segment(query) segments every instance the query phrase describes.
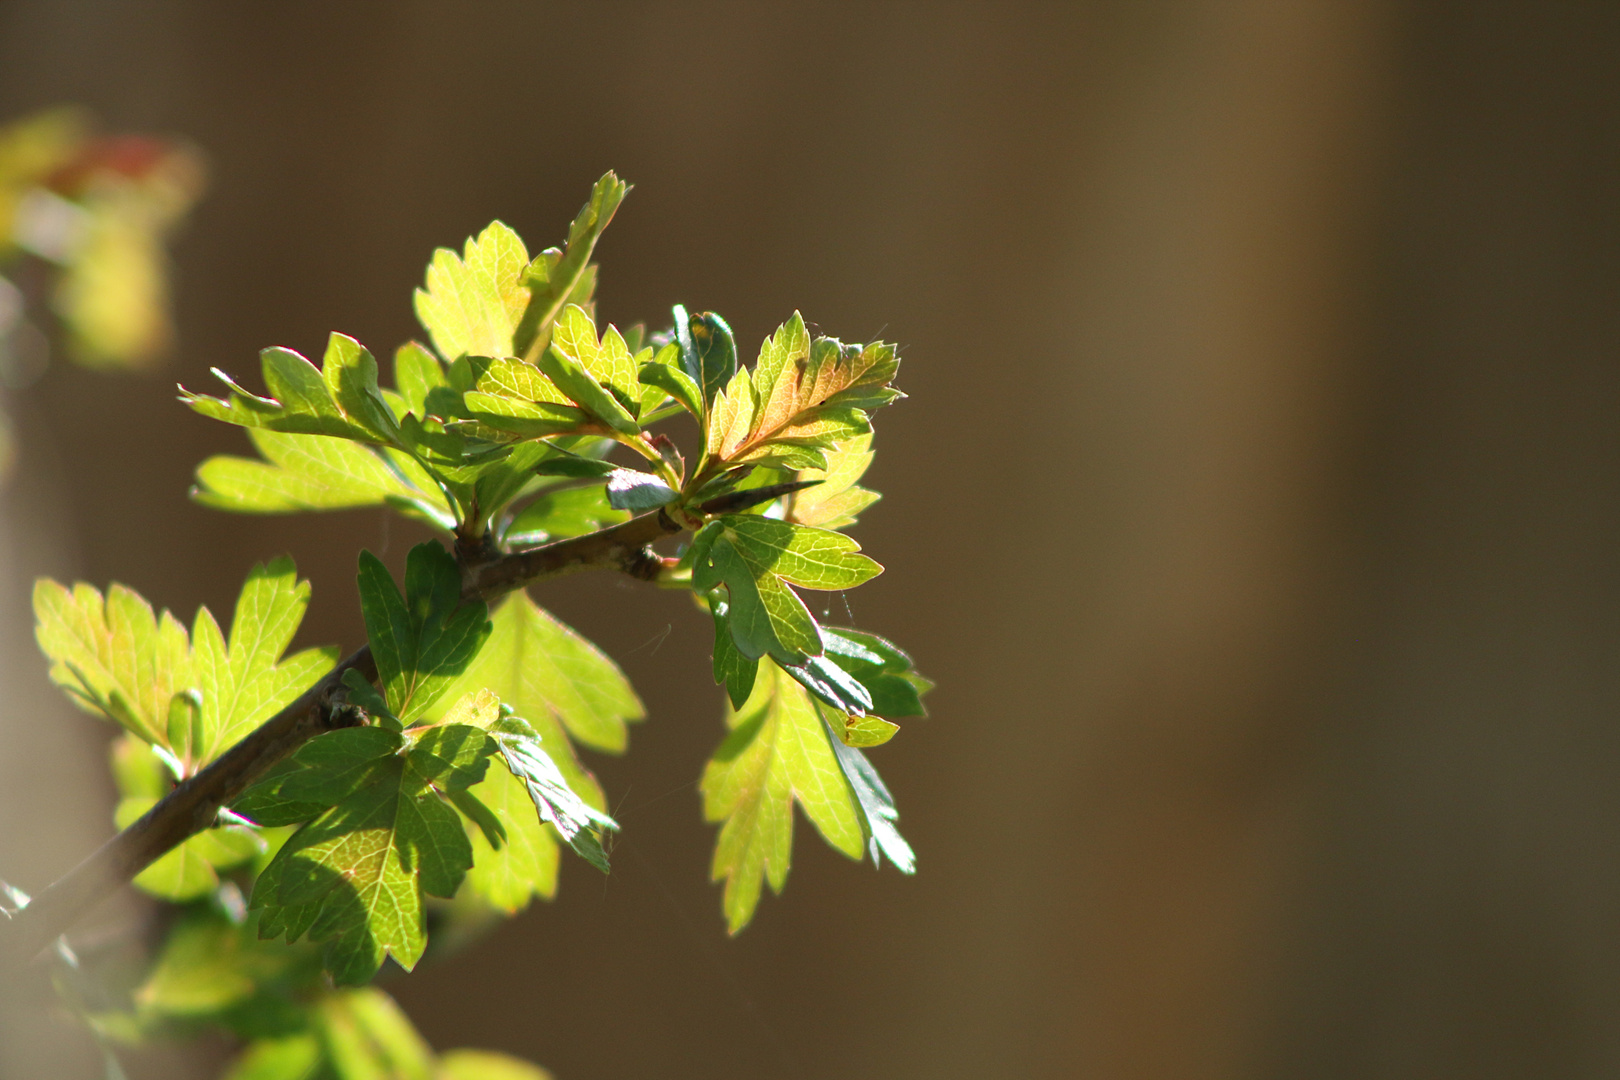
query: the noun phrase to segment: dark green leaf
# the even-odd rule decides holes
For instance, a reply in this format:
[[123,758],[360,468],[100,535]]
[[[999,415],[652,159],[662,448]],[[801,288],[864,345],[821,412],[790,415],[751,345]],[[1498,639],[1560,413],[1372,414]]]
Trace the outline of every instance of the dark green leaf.
[[887,640],[874,634],[845,628],[827,628],[822,629],[827,656],[864,685],[872,697],[871,711],[890,718],[927,715],[919,697],[933,687],[932,683],[914,671],[911,658]]
[[806,657],[822,653],[822,646],[815,620],[791,589],[766,567],[751,559],[735,545],[723,529],[698,553],[693,564],[693,588],[702,594],[724,584],[728,593],[728,621],[737,649],[752,660],[768,654],[788,664],[800,664]]
[[490,738],[481,728],[465,723],[455,723],[447,721],[422,732],[409,751],[408,760],[410,767],[423,782],[432,784],[446,793],[464,791],[484,778],[490,756],[495,748],[490,745]]
[[360,589],[362,610],[385,696],[395,715],[408,724],[434,702],[466,668],[490,633],[486,606],[479,601],[460,601],[461,577],[454,558],[434,541],[414,546],[407,559],[406,594],[402,597],[384,565],[368,551],[360,556]]
[[321,812],[287,841],[256,882],[251,907],[262,913],[261,934],[285,934],[290,942],[306,931],[314,941],[325,942],[324,963],[337,982],[352,983],[366,981],[389,953],[408,969],[413,966],[424,945],[420,893],[450,897],[472,864],[472,850],[459,816],[443,799],[449,792],[465,790],[480,778],[496,745],[481,729],[458,723],[419,731],[412,739],[377,728],[349,728],[319,736],[295,754],[291,762],[249,790],[237,804],[238,812],[280,822],[317,807]]
[[[836,658],[830,655],[809,657],[803,664],[782,667],[784,671],[822,701],[841,711],[858,717],[863,716],[874,706],[868,689],[835,662]],[[828,636],[823,629],[823,642]]]
[[915,873],[915,855],[908,843],[901,837],[895,824],[898,816],[892,797],[868,759],[860,750],[848,745],[835,734],[823,715],[823,726],[833,752],[855,798],[874,863],[881,866],[880,854],[887,856],[897,869],[906,874]]
[[733,708],[741,708],[751,693],[757,675],[758,661],[748,659],[737,650],[727,622],[728,605],[723,592],[714,589],[707,597],[714,625],[713,670],[715,683],[725,685]]
[[684,308],[677,304],[674,314],[683,370],[694,384],[702,388],[705,402],[711,401],[732,378],[737,369],[737,354],[734,337],[727,323],[717,314],[709,312],[688,316]]

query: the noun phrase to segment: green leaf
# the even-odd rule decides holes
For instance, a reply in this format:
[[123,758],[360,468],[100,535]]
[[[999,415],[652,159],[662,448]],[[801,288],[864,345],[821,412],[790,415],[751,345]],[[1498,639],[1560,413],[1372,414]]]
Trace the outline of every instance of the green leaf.
[[762,663],[752,695],[741,709],[727,713],[731,732],[706,768],[701,782],[706,820],[722,824],[712,865],[712,878],[725,881],[723,907],[731,934],[739,931],[753,917],[764,881],[778,894],[785,884],[791,859],[792,804],[796,801],[829,844],[851,858],[860,859],[867,840],[859,813],[825,727],[806,693],[770,663]]
[[617,829],[617,824],[609,817],[588,804],[572,789],[555,761],[542,749],[540,736],[522,718],[510,717],[500,721],[489,730],[511,774],[522,781],[541,820],[550,823],[575,852],[605,873],[609,870],[607,857],[596,835],[596,829]]
[[112,769],[118,791],[122,797],[146,797],[157,800],[170,790],[174,777],[167,770],[161,757],[155,752],[155,748],[132,733],[125,733],[113,742],[110,755]]
[[[702,389],[679,365],[681,355],[678,344],[672,343],[665,346],[650,360],[641,364],[638,370],[638,377],[643,386],[654,386],[674,399],[690,414],[701,421],[704,413],[704,399]],[[644,399],[642,414],[648,412],[648,404]]]
[[713,672],[715,683],[725,685],[732,707],[740,709],[751,693],[757,676],[758,661],[743,656],[734,643],[727,619],[729,608],[724,595],[720,590],[713,590],[707,597],[714,625]]
[[[865,686],[839,666],[831,656],[809,657],[803,664],[783,667],[784,671],[818,698],[835,708],[856,717],[864,717],[873,705],[870,693]],[[823,631],[824,643],[827,634]]]
[[520,237],[498,220],[465,243],[462,256],[447,248],[437,249],[427,270],[425,287],[415,292],[415,311],[441,357],[450,362],[464,356],[506,357],[516,355],[512,336],[531,298],[523,278],[530,259]]
[[259,942],[252,934],[211,907],[198,906],[184,912],[169,931],[148,973],[132,996],[142,1018],[218,1020],[233,1008],[249,1003],[259,993],[263,984],[289,977],[302,962],[302,957],[281,947]]
[[727,457],[728,449],[736,456],[735,449],[744,440],[753,423],[758,408],[758,396],[746,368],[735,372],[730,380],[711,401],[705,431],[705,445],[709,452],[721,458]]
[[822,628],[828,656],[866,686],[873,699],[873,711],[891,717],[926,716],[926,711],[919,699],[933,687],[932,681],[915,672],[911,657],[887,640],[874,634],[847,628]]
[[[691,547],[693,589],[703,594],[723,584],[728,593],[726,622],[739,653],[749,660],[768,654],[785,666],[802,670],[807,659],[823,653],[822,639],[812,616],[787,583],[819,589],[850,588],[881,572],[880,566],[858,552],[858,545],[843,535],[753,515],[725,515],[702,529]],[[841,707],[863,708],[857,699],[837,698]],[[827,671],[822,681],[837,680],[837,672]]]
[[[334,665],[336,649],[307,650],[282,659],[308,604],[309,584],[298,581],[292,561],[284,557],[253,568],[239,596],[228,643],[208,609],[199,609],[191,635],[167,610],[159,617],[138,594],[117,584],[105,596],[83,582],[70,589],[44,578],[35,584],[36,639],[51,662],[50,676],[80,706],[114,720],[142,739],[165,750],[184,774],[190,774],[286,705]],[[188,705],[173,731],[169,720],[177,698],[195,694],[200,706],[193,724]]]
[[282,824],[315,806],[321,812],[284,844],[256,881],[250,906],[262,916],[260,931],[266,938],[284,934],[290,942],[307,932],[311,940],[326,943],[322,961],[337,982],[352,984],[367,981],[388,954],[409,970],[424,949],[421,893],[452,897],[472,863],[472,850],[460,818],[444,796],[466,789],[479,780],[497,744],[479,728],[455,722],[402,735],[376,728],[341,729],[310,740],[287,764],[249,789],[235,805],[238,812],[267,824]]
[[414,546],[407,559],[406,594],[401,596],[386,568],[369,550],[361,552],[359,581],[362,611],[385,696],[396,717],[407,723],[420,715],[462,675],[490,632],[486,606],[480,601],[460,601],[461,576],[453,556],[432,541]]
[[[833,338],[818,338],[805,345],[801,319],[794,318],[764,344],[750,384],[752,409],[733,404],[732,413],[710,423],[708,451],[722,462],[769,461],[780,466],[810,460],[792,467],[827,469],[832,465],[817,452],[815,461],[806,452],[831,449],[871,431],[867,412],[903,396],[889,386],[899,367],[892,345],[847,346]],[[742,395],[728,388],[728,397],[740,403]]]
[[555,324],[551,346],[578,361],[588,375],[612,394],[627,411],[634,415],[640,404],[640,386],[635,363],[623,338],[615,327],[610,325],[599,341],[594,323],[582,308],[569,303]]
[[195,756],[200,762],[210,761],[297,697],[304,690],[332,668],[338,658],[336,648],[312,649],[281,659],[299,627],[310,598],[310,583],[298,580],[293,560],[282,557],[253,567],[238,596],[228,641],[222,638],[219,627],[206,608],[200,609],[193,624],[192,642],[194,686],[200,691],[203,738]]
[[258,1039],[250,1044],[225,1075],[223,1080],[321,1080],[320,1068],[324,1057],[319,1040],[314,1033],[301,1033],[296,1035]]
[[611,462],[595,458],[580,456],[568,453],[558,452],[547,458],[537,465],[535,469],[536,474],[543,476],[577,479],[603,479],[612,473],[616,467]]
[[428,349],[413,341],[398,347],[394,357],[394,376],[395,386],[406,409],[420,419],[438,413],[443,404],[455,401],[455,393],[451,387],[443,365]]
[[[265,841],[251,829],[236,825],[208,829],[189,838],[163,855],[134,878],[134,884],[149,894],[174,902],[183,902],[206,895],[220,883],[217,871],[246,863],[265,850]],[[115,816],[115,824],[121,831],[146,813],[158,800],[153,797],[127,797],[120,801]]]
[[457,1049],[445,1053],[439,1060],[439,1080],[551,1080],[551,1073],[520,1059],[493,1051],[470,1049]]
[[727,534],[749,558],[784,580],[804,588],[830,590],[854,588],[882,572],[882,566],[860,553],[859,544],[844,535],[753,515],[730,515],[721,519]]
[[232,392],[226,400],[181,390],[181,400],[199,413],[228,423],[289,433],[333,436],[382,445],[398,445],[399,429],[377,385],[377,366],[370,353],[350,337],[335,333],[330,336],[321,372],[297,352],[277,347],[260,351],[263,377],[271,397],[261,397],[244,390],[217,368],[212,371]]
[[784,519],[797,524],[837,530],[854,524],[858,515],[881,497],[878,493],[860,486],[856,483],[867,470],[874,456],[870,448],[872,436],[868,433],[850,438],[828,453],[828,467],[824,469],[807,469],[798,474],[800,480],[822,480],[821,484],[794,493],[787,498]]
[[559,343],[555,342],[535,361],[541,371],[579,407],[612,430],[631,436],[640,432],[639,425],[617,398],[600,384],[584,367],[578,358],[562,351]]
[[[482,651],[447,696],[462,696],[486,687],[530,723],[547,755],[577,795],[595,808],[605,806],[600,788],[574,755],[568,735],[596,749],[622,753],[628,742],[627,722],[641,720],[646,711],[615,664],[586,640],[546,612],[521,591],[506,597],[492,614],[493,631]],[[468,884],[498,908],[512,912],[526,905],[532,895],[552,896],[556,885],[557,854],[555,836],[542,826],[526,788],[504,769],[494,769],[471,792],[496,815],[508,834],[508,844],[496,852],[481,835],[472,837],[477,859]]]
[[840,741],[849,747],[868,748],[886,743],[900,730],[898,725],[875,715],[851,716],[842,714],[842,724],[836,724],[829,718],[829,727]]
[[[455,519],[436,485],[417,486],[413,475],[393,466],[386,455],[346,439],[251,429],[248,433],[264,460],[221,455],[208,458],[197,470],[197,484],[190,494],[199,503],[227,511],[268,514],[341,509],[389,504],[430,525],[447,530],[454,528]],[[418,468],[411,471],[426,480]]]
[[318,1022],[325,1055],[337,1080],[434,1080],[432,1050],[391,997],[375,989],[370,988],[328,995],[319,1003]]
[[376,763],[400,750],[405,736],[381,727],[343,728],[316,736],[231,803],[233,811],[261,826],[272,827],[304,823],[348,796],[370,780]]
[[[627,724],[644,718],[646,710],[615,663],[584,638],[534,603],[527,593],[518,590],[503,600],[491,615],[492,633],[483,650],[453,687],[455,695],[486,686],[534,726],[548,746],[564,740],[563,729],[575,739],[595,749],[619,754],[626,748],[629,734]],[[554,730],[546,726],[549,719],[563,726]],[[581,770],[576,776],[582,780],[587,775]]]
[[497,847],[482,824],[471,836],[475,864],[466,877],[466,887],[497,908],[510,914],[524,909],[535,894],[549,900],[556,892],[559,852],[555,833],[539,820],[525,784],[505,768],[490,770],[484,782],[471,793],[492,815],[505,837]]
[[165,610],[160,619],[144,599],[123,585],[112,584],[105,597],[90,585],[78,582],[71,590],[49,579],[36,581],[33,597],[38,645],[51,662],[50,677],[80,707],[116,721],[149,743],[166,745],[166,721],[170,699],[190,685],[189,641],[184,627]]
[[682,369],[694,384],[702,388],[705,402],[712,402],[721,389],[730,382],[738,368],[735,339],[728,325],[718,314],[707,312],[689,316],[684,307],[677,305],[673,311],[676,335],[680,350]]
[[[723,521],[714,523],[717,531],[710,534],[708,528],[694,541],[693,588],[702,594],[724,584],[728,595],[727,622],[738,650],[750,660],[770,655],[787,664],[797,664],[824,651],[816,622],[800,599],[775,573],[735,544]],[[708,539],[701,547],[698,540],[708,533]]]
[[630,187],[610,171],[597,180],[587,202],[570,226],[565,252],[548,248],[528,266],[525,278],[531,294],[514,336],[514,348],[507,355],[519,355],[531,361],[537,360],[549,344],[552,325],[568,301],[590,291],[586,284],[595,277],[590,260],[596,244]]
[[605,486],[599,484],[586,487],[569,488],[544,492],[517,513],[508,527],[505,537],[508,543],[522,545],[582,535],[629,519],[629,512],[614,509],[609,503]]
[[881,855],[886,855],[899,871],[908,875],[915,872],[915,855],[909,844],[901,837],[895,824],[898,814],[891,795],[864,753],[836,736],[824,710],[816,706],[822,716],[829,743],[854,796],[874,864],[881,866]]

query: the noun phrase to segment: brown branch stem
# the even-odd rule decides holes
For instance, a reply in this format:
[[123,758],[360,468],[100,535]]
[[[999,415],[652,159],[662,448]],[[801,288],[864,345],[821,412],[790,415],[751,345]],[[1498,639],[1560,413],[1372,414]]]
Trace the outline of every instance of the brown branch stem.
[[[311,738],[342,725],[345,712],[331,708],[345,671],[353,669],[374,681],[378,671],[368,643],[353,653],[295,700],[200,771],[180,783],[142,817],[117,834],[5,922],[0,920],[0,962],[8,965],[35,956],[108,895],[191,836],[215,824],[221,809]],[[535,582],[589,568],[615,569],[648,581],[657,575],[663,563],[649,548],[654,541],[685,528],[661,508],[596,532],[481,561],[466,562],[463,598],[489,601]],[[716,496],[691,510],[698,517],[735,512],[819,482],[803,480]]]
[[[200,771],[180,783],[144,815],[35,897],[8,921],[0,920],[0,960],[14,964],[36,955],[103,899],[187,838],[215,824],[220,810],[269,770],[315,736],[341,725],[344,713],[331,707],[345,670],[360,670],[368,680],[377,678],[376,664],[368,644],[352,654],[295,700]],[[606,529],[500,557],[469,570],[463,597],[489,601],[534,582],[587,568],[617,569],[638,577],[651,578],[660,564],[648,546],[660,537],[681,531],[681,526],[659,509]]]

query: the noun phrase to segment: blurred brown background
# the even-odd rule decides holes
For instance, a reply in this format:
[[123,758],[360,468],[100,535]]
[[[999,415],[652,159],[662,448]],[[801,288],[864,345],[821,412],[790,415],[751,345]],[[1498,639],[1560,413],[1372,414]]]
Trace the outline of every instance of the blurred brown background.
[[[1620,1069],[1620,4],[1305,2],[898,4],[220,4],[21,0],[0,4],[0,117],[76,100],[123,128],[184,133],[210,154],[213,186],[176,251],[181,346],[167,378],[105,377],[60,366],[12,401],[26,440],[21,477],[4,496],[0,638],[0,875],[36,890],[107,835],[111,794],[100,757],[108,732],[56,700],[29,637],[26,586],[36,573],[128,583],[178,611],[227,606],[249,562],[289,550],[316,585],[305,641],[358,643],[351,560],[359,544],[401,555],[414,536],[374,512],[277,520],[226,517],[186,502],[190,469],[246,440],[173,404],[172,379],[203,385],[210,364],[251,375],[261,345],[317,350],[333,328],[385,351],[416,332],[408,299],[430,252],[501,216],[537,247],[557,241],[595,176],[610,166],[638,185],[602,245],[604,317],[658,321],[676,300],[725,313],[746,350],[795,307],[839,336],[900,341],[909,401],[881,416],[873,485],[887,494],[855,534],[892,571],[850,599],[857,625],[894,635],[940,683],[932,716],[876,755],[921,858],[916,879],[847,864],[800,825],[790,886],[736,941],[724,937],[693,780],[720,733],[719,694],[706,677],[709,629],[686,602],[611,579],[564,580],[541,597],[625,664],[652,711],[625,760],[595,760],[626,829],[610,880],[570,865],[560,893],[456,959],[390,986],[435,1045],[493,1045],[535,1058],[565,1080],[629,1077],[1608,1077]],[[4,1076],[92,1076],[100,1065],[84,1037],[14,1003],[0,1022]],[[215,1049],[141,1063],[148,1075],[212,1075]]]

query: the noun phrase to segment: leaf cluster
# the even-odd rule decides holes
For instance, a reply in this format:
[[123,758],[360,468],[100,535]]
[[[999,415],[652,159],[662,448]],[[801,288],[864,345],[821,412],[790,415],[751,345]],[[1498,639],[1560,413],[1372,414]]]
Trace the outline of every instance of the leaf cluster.
[[[629,188],[611,173],[599,179],[561,246],[534,254],[499,221],[456,250],[436,251],[414,303],[428,343],[408,342],[393,353],[391,387],[361,343],[334,332],[319,365],[283,347],[261,352],[262,394],[219,372],[225,395],[181,394],[195,412],[244,428],[258,456],[214,456],[198,467],[195,499],[225,511],[269,514],[385,505],[439,534],[409,551],[400,585],[377,556],[361,552],[357,586],[376,677],[348,669],[327,709],[339,724],[305,743],[222,810],[219,822],[144,872],[141,884],[173,900],[195,900],[120,1022],[140,1030],[182,1015],[186,979],[213,987],[205,1015],[230,1028],[232,1009],[283,998],[296,1021],[275,1030],[232,1029],[254,1040],[232,1076],[496,1076],[519,1066],[462,1055],[435,1059],[380,994],[319,989],[310,980],[362,985],[389,959],[409,970],[426,954],[435,912],[513,912],[555,893],[562,848],[607,872],[605,796],[575,747],[618,754],[646,710],[610,658],[518,590],[486,604],[482,567],[520,564],[535,545],[566,544],[641,515],[661,533],[691,532],[683,550],[639,553],[659,587],[689,590],[713,625],[712,677],[726,689],[725,736],[701,775],[704,816],[720,828],[712,869],[733,934],[751,921],[765,884],[780,892],[790,867],[794,803],[836,851],[913,872],[916,856],[897,830],[895,803],[866,752],[891,740],[931,686],[897,645],[861,629],[821,625],[801,591],[846,592],[883,572],[843,531],[879,498],[859,483],[873,460],[871,412],[900,398],[895,347],[814,335],[797,311],[765,340],[750,367],[724,318],[675,306],[666,330],[597,325],[594,251]],[[310,595],[286,559],[251,574],[226,639],[205,608],[188,630],[126,589],[40,584],[34,602],[53,679],[83,706],[126,729],[114,759],[129,821],[332,668],[333,649],[284,656]]]
[[[121,725],[127,734],[114,749],[114,770],[122,797],[115,817],[121,829],[152,807],[177,782],[195,773],[331,669],[338,655],[334,648],[307,649],[283,658],[309,602],[310,583],[298,580],[292,559],[283,557],[253,568],[240,591],[228,637],[206,606],[197,611],[190,632],[166,610],[159,614],[136,592],[116,583],[104,594],[83,582],[70,588],[44,578],[36,584],[33,597],[38,644],[51,662],[50,676],[80,708]],[[181,844],[136,877],[137,886],[172,901],[200,896],[218,884],[218,870],[244,864],[265,849],[260,837],[229,818]]]

